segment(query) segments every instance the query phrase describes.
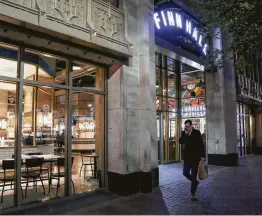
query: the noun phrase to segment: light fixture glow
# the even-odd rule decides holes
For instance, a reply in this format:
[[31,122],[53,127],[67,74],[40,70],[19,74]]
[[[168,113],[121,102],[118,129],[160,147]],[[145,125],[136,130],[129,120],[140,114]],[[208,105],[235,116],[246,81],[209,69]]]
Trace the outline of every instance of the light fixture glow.
[[82,68],[78,66],[73,66],[73,70],[80,70]]

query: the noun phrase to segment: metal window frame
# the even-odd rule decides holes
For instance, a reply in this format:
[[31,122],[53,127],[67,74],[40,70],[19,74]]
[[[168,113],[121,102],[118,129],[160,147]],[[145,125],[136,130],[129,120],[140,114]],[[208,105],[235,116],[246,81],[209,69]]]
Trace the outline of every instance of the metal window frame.
[[106,93],[104,97],[104,133],[104,187],[107,191],[108,189],[108,83],[109,77],[108,72],[108,68],[107,68],[105,69],[104,70],[105,75],[104,78],[104,88],[106,92],[104,93]]
[[[65,196],[70,196],[72,193],[71,186],[70,188],[72,177],[72,159],[71,161],[72,155],[72,107],[72,88],[69,88],[66,92],[66,97],[68,102],[67,103],[65,120],[66,118],[66,132],[67,136],[65,136],[65,186],[64,190]],[[72,75],[71,71],[72,67],[72,60],[69,60],[67,66],[67,78],[69,86],[72,84]]]
[[[24,58],[25,50],[31,47],[21,43],[17,48],[18,55],[17,60],[17,77],[9,77],[0,75],[0,81],[13,83],[16,84],[16,110],[15,133],[14,159],[15,165],[14,199],[14,207],[21,207],[22,203],[21,182],[21,164],[22,144],[21,146],[22,138],[22,126],[23,118],[22,114],[23,106],[23,88],[25,85],[35,87],[46,86],[55,89],[62,89],[66,90],[66,97],[68,100],[66,107],[66,114],[67,136],[65,136],[65,151],[66,155],[65,160],[65,195],[69,197],[72,193],[71,186],[72,172],[71,168],[72,146],[72,130],[71,126],[72,100],[72,95],[73,91],[80,92],[84,92],[93,94],[104,95],[105,104],[104,109],[105,114],[105,118],[104,122],[105,126],[104,138],[105,140],[104,144],[105,152],[105,167],[104,171],[105,179],[105,184],[104,186],[107,190],[108,186],[108,136],[108,93],[108,75],[104,76],[104,83],[105,87],[103,92],[95,89],[87,88],[77,88],[72,86],[72,64],[73,60],[78,60],[71,57],[62,56],[63,60],[65,58],[68,63],[67,66],[67,85],[63,85],[52,83],[47,83],[38,81],[28,80],[24,79]],[[44,52],[40,50],[42,49],[34,48],[34,51],[38,52]],[[1,44],[7,45],[11,45],[15,44],[11,42],[9,43]],[[104,73],[108,74],[105,66],[101,68],[104,68]],[[94,63],[90,64],[100,67],[102,66]],[[46,52],[51,54],[55,52],[50,51]],[[88,62],[84,60],[83,62]]]
[[[21,144],[22,138],[22,133],[20,133],[20,132],[22,128],[22,123],[23,119],[21,109],[22,111],[23,97],[23,79],[19,79],[19,81],[15,84],[17,85],[16,94],[16,113],[17,117],[16,119],[15,138],[16,136],[14,151],[15,172],[15,179],[14,198],[14,202],[15,206],[20,207],[21,205],[22,197],[21,188],[21,158],[22,148]],[[18,74],[17,72],[18,77],[23,77],[24,73],[24,64],[23,60],[24,54],[24,47],[19,47],[18,49],[17,70]]]

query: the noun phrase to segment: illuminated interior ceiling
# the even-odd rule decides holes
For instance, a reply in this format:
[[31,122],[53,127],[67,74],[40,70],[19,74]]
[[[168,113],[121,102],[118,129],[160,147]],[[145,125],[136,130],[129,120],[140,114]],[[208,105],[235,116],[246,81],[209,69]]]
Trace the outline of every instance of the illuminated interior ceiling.
[[175,89],[175,83],[176,81],[174,72],[170,71],[166,72],[168,73],[168,89]]
[[16,90],[16,85],[11,83],[7,83],[1,82],[0,86],[0,90],[8,91],[15,92]]
[[200,70],[186,64],[181,64],[181,75],[182,85],[186,85],[200,81],[200,83],[203,83],[204,78],[204,74],[203,71]]
[[191,66],[183,63],[181,65],[181,73],[184,74],[186,73],[187,75],[189,73],[202,72],[202,71]]
[[[0,72],[1,76],[13,77],[17,77],[17,62],[15,61],[10,60],[6,59],[0,58]],[[24,66],[24,77],[26,78],[36,74],[36,66],[31,64],[25,63]],[[42,68],[39,68],[38,73],[39,76],[46,77],[51,77],[50,75],[45,72]]]
[[[17,62],[11,60],[0,58],[0,72],[1,76],[13,77],[17,77]],[[26,77],[26,78],[36,74],[36,66],[33,66],[35,65],[25,63],[24,68],[24,77]],[[11,83],[9,83],[1,82],[0,89],[2,90],[11,91],[15,91],[16,89],[16,85]],[[39,67],[38,75],[44,77],[50,77],[47,73],[40,68]]]
[[[73,79],[75,79],[83,77],[90,77],[90,79],[95,78],[96,74],[96,69],[97,68],[92,65],[75,65],[74,68],[72,75]],[[0,59],[0,73],[2,76],[13,77],[17,77],[17,62],[12,60],[1,58]],[[65,67],[59,67],[59,63],[57,63],[56,70],[57,73],[56,80],[57,83],[64,83],[66,78],[66,71]],[[37,69],[36,65],[25,63],[24,68],[24,77],[27,78],[31,77],[32,75],[36,75],[36,71]],[[38,76],[50,78],[52,78],[52,76],[51,76],[40,67],[38,69]],[[10,90],[15,90],[15,86],[11,88],[12,84],[10,84],[6,83],[5,87],[0,87],[1,89]],[[59,60],[56,61],[59,62]]]
[[[96,67],[92,65],[86,64],[83,65],[79,64],[74,64],[73,67],[73,71],[72,76],[73,80],[76,79],[84,77],[95,78],[96,76]],[[56,82],[59,83],[64,83],[66,79],[66,67],[62,64],[65,62],[59,62],[59,60],[58,59],[56,70],[57,75],[56,78]]]

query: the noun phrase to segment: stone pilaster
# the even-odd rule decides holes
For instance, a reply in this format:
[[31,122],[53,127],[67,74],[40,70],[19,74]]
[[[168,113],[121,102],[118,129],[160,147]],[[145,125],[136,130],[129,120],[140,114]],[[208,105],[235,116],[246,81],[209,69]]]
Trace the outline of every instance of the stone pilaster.
[[[210,164],[230,166],[238,165],[237,142],[237,125],[236,102],[236,90],[235,75],[234,66],[232,60],[225,60],[223,63],[223,67],[216,72],[212,73],[206,73],[206,77],[207,109],[207,128],[208,132],[207,137],[208,163]],[[225,49],[228,45],[229,39],[228,35],[224,34],[217,37],[213,41],[213,46],[218,49]],[[220,34],[218,28],[213,34]]]
[[123,0],[120,4],[127,15],[128,39],[132,44],[134,56],[129,59],[129,66],[121,66],[117,68],[111,68],[109,80],[109,91],[108,95],[109,109],[109,131],[108,144],[109,154],[108,158],[109,162],[108,185],[110,191],[123,195],[128,195],[139,192],[151,192],[153,186],[158,186],[157,142],[156,135],[157,130],[156,125],[155,100],[155,48],[153,16],[154,6],[153,0],[148,1],[130,0]]

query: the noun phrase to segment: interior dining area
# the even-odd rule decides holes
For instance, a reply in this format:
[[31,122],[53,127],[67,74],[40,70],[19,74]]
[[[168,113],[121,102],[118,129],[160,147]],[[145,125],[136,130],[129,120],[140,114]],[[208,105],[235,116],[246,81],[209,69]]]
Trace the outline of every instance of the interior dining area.
[[23,48],[23,55],[19,55],[21,48],[12,45],[0,44],[0,164],[0,209],[14,207],[19,199],[22,205],[34,202],[41,202],[68,195],[68,190],[72,194],[85,193],[103,187],[104,153],[104,121],[105,117],[104,80],[104,69],[88,63],[79,62],[74,60]]

